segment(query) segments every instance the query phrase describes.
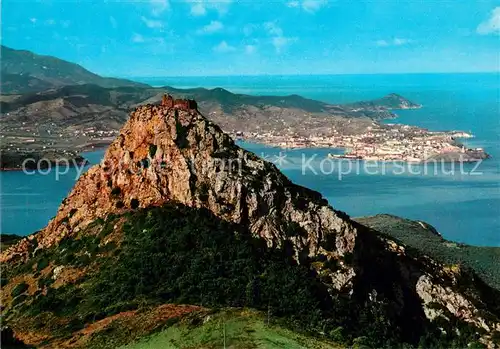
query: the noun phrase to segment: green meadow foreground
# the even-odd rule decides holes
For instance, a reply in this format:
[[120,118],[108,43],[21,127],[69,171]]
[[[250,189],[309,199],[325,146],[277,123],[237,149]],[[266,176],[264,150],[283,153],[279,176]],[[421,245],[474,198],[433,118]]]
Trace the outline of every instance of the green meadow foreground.
[[265,314],[255,312],[250,310],[236,311],[229,310],[207,315],[201,324],[193,325],[182,321],[161,332],[154,334],[139,341],[122,347],[122,349],[150,349],[163,348],[167,349],[196,348],[221,348],[225,345],[229,348],[257,348],[276,349],[285,348],[290,349],[313,348],[340,348],[341,346],[328,341],[323,341],[312,337],[299,334],[275,324],[267,324]]

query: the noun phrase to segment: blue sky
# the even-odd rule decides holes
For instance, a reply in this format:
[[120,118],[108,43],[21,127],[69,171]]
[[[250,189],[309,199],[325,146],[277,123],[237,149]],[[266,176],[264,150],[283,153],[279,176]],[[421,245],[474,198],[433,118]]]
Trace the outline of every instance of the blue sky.
[[254,75],[265,74],[346,74],[369,73],[460,72],[500,71],[500,1],[482,1],[422,0],[418,1],[376,0],[327,1],[323,0],[217,0],[90,1],[58,0],[29,1],[17,0],[2,0],[2,43],[13,48],[31,50],[37,53],[52,55],[78,63],[97,73],[110,76]]

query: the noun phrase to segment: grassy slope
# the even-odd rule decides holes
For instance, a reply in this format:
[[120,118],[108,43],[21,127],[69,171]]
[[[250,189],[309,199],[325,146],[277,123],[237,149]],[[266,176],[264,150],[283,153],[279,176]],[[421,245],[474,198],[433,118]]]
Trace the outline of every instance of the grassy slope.
[[445,264],[451,265],[460,264],[472,269],[483,278],[486,283],[495,288],[500,289],[500,271],[497,269],[500,264],[500,248],[496,247],[480,247],[461,244],[446,240],[439,235],[433,227],[427,224],[398,217],[384,214],[370,217],[355,218],[356,221],[373,229],[386,234],[423,253]]
[[265,316],[254,311],[224,311],[206,318],[204,322],[198,326],[190,326],[183,323],[176,324],[160,332],[123,347],[121,349],[153,349],[160,348],[164,349],[197,348],[224,348],[224,331],[225,329],[225,343],[227,348],[265,348],[273,349],[284,348],[289,349],[312,348],[341,348],[333,343],[305,336],[271,324],[269,327],[266,323]]

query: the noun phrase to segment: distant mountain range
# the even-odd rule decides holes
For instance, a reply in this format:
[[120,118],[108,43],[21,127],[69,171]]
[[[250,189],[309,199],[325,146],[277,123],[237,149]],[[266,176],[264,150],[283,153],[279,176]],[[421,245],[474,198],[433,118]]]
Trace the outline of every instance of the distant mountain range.
[[[28,93],[3,99],[1,103],[3,113],[20,111],[34,104],[43,104],[37,109],[37,114],[55,110],[51,106],[53,101],[65,101],[57,104],[59,108],[71,108],[78,113],[78,108],[90,105],[108,107],[123,111],[127,113],[129,109],[139,104],[159,102],[162,95],[166,93],[185,98],[196,99],[201,105],[202,111],[209,112],[216,108],[226,114],[237,114],[251,106],[261,109],[268,107],[273,107],[287,109],[299,109],[305,112],[329,114],[348,117],[366,117],[376,119],[390,118],[394,116],[388,109],[400,109],[402,104],[414,104],[402,97],[396,102],[390,95],[375,101],[362,102],[345,105],[335,105],[302,97],[298,95],[280,96],[258,96],[232,93],[222,88],[207,89],[203,88],[179,89],[167,86],[158,88],[146,87],[127,86],[108,88],[93,84],[81,84],[49,89],[44,91]],[[39,115],[31,114],[39,119]]]
[[[294,95],[284,96],[257,96],[232,93],[222,88],[208,89],[203,88],[179,89],[167,86],[159,88],[154,88],[146,84],[123,79],[102,77],[89,71],[77,64],[65,61],[55,57],[39,55],[29,51],[12,49],[1,45],[1,89],[2,95],[23,95],[22,97],[2,98],[2,112],[11,112],[41,101],[46,105],[55,100],[64,99],[63,108],[72,108],[76,113],[78,108],[84,105],[96,105],[126,110],[138,104],[158,102],[164,93],[169,93],[179,97],[195,99],[208,111],[216,108],[227,114],[238,114],[239,110],[246,109],[251,106],[261,109],[267,107],[275,107],[289,109],[297,109],[310,113],[322,113],[352,117],[367,117],[375,119],[389,118],[395,116],[388,110],[414,108],[420,106],[394,93],[376,100],[359,102],[343,105],[335,105]],[[54,112],[53,108],[36,108],[40,112],[47,111]]]
[[298,95],[280,96],[260,96],[234,93],[222,88],[207,89],[203,88],[180,89],[168,86],[156,87],[123,79],[105,78],[91,72],[78,65],[54,57],[38,55],[34,53],[1,46],[1,74],[0,115],[2,119],[0,131],[5,137],[1,150],[15,153],[10,158],[21,159],[18,153],[30,154],[35,150],[41,156],[49,150],[62,150],[81,151],[83,147],[103,146],[109,144],[112,138],[94,136],[117,132],[126,121],[131,110],[142,104],[158,104],[164,94],[170,94],[177,98],[193,99],[197,101],[199,111],[232,135],[243,133],[247,137],[259,136],[264,134],[295,135],[306,137],[313,135],[330,135],[333,129],[343,133],[357,133],[370,127],[374,121],[395,117],[393,109],[418,108],[418,105],[397,94],[391,94],[375,100],[339,105],[302,97]]
[[18,94],[41,91],[50,88],[60,87],[66,85],[94,84],[105,87],[131,86],[140,87],[148,87],[148,85],[123,79],[110,78],[102,77],[87,70],[80,65],[59,59],[55,57],[39,55],[26,50],[17,50],[4,46],[0,46],[1,62],[1,88],[2,94]]
[[[128,118],[129,112],[139,105],[148,104],[158,104],[164,94],[170,94],[179,97],[194,99],[198,102],[199,111],[218,124],[227,132],[234,134],[240,132],[249,135],[274,133],[279,134],[329,134],[332,129],[355,133],[367,128],[375,121],[395,117],[392,110],[380,104],[390,105],[395,109],[400,108],[401,101],[388,96],[375,101],[355,103],[348,105],[336,105],[305,98],[297,95],[283,96],[256,96],[232,93],[222,88],[208,89],[203,88],[179,89],[166,86],[160,88],[131,86],[108,88],[92,84],[64,86],[54,89],[20,95],[0,95],[0,104],[2,124],[0,130],[4,134],[15,135],[15,139],[3,143],[15,148],[24,149],[26,145],[22,137],[34,137],[37,143],[31,143],[29,148],[46,149],[42,147],[58,148],[62,147],[69,150],[77,150],[76,144],[71,141],[76,132],[84,132],[89,129],[106,132],[118,131]],[[54,139],[44,138],[48,133],[65,135]],[[104,141],[93,139],[89,144],[99,143],[101,147],[111,140]],[[403,98],[403,103],[411,103]]]

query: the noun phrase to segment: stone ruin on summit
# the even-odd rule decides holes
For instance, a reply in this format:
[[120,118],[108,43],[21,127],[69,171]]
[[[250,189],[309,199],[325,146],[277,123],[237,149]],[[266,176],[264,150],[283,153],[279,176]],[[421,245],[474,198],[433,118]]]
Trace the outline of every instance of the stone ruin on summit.
[[167,94],[168,95],[163,95],[161,103],[162,106],[169,108],[173,108],[185,110],[196,110],[197,108],[197,104],[195,100],[187,99],[174,99],[171,95]]

